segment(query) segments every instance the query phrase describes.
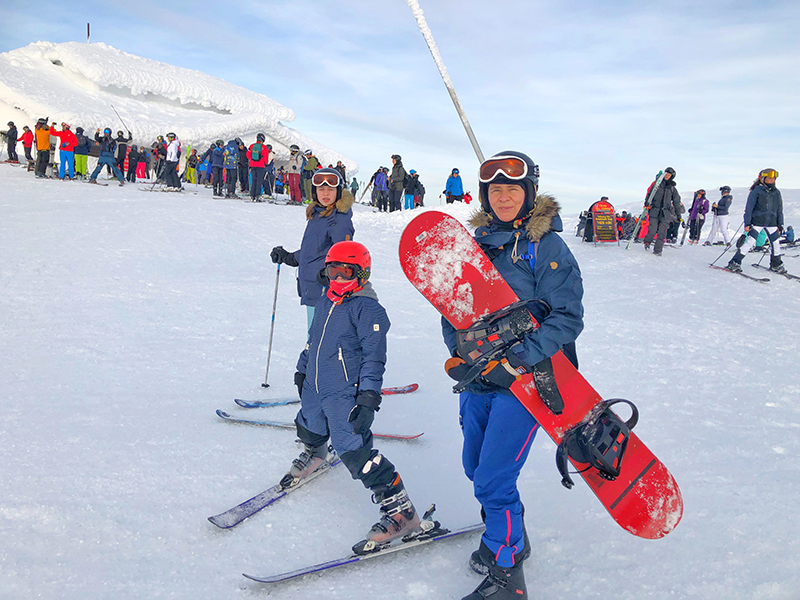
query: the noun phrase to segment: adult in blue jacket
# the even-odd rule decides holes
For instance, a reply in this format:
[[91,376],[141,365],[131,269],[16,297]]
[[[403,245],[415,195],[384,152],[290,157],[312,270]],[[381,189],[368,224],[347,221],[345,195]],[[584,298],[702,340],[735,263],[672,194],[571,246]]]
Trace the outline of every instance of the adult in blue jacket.
[[105,128],[103,132],[103,138],[100,137],[100,129],[96,129],[95,140],[99,146],[100,153],[96,167],[90,176],[90,183],[97,184],[96,179],[105,164],[109,166],[119,181],[120,186],[124,186],[124,176],[116,163],[115,153],[116,149],[116,142],[111,136],[111,128]]
[[337,242],[351,240],[354,234],[352,219],[353,196],[345,189],[344,182],[338,172],[330,167],[316,170],[312,177],[312,200],[306,209],[307,223],[300,249],[294,252],[288,252],[281,245],[272,249],[271,258],[274,263],[298,267],[297,286],[302,305],[307,306],[307,321],[310,328],[317,302],[324,296],[325,290],[318,277],[325,264],[325,257],[332,246]]
[[744,230],[747,235],[745,242],[738,250],[726,267],[730,270],[741,272],[741,262],[744,257],[755,244],[760,233],[765,230],[770,241],[771,261],[770,270],[780,274],[787,273],[781,258],[781,251],[779,239],[784,227],[783,209],[781,191],[775,186],[778,173],[775,169],[765,169],[760,172],[758,177],[751,186],[744,213]]
[[[562,231],[559,206],[551,195],[537,195],[539,169],[527,155],[507,150],[485,161],[480,168],[480,210],[471,217],[470,225],[476,228],[475,239],[520,300],[537,300],[530,305],[532,313],[541,326],[525,337],[515,350],[509,350],[504,360],[470,384],[460,396],[460,415],[464,440],[462,459],[466,475],[473,482],[475,495],[481,504],[486,526],[479,548],[470,559],[471,569],[488,575],[475,592],[464,599],[480,600],[488,590],[499,587],[492,600],[527,599],[522,564],[531,552],[523,521],[524,512],[516,482],[538,428],[538,423],[508,389],[515,379],[505,365],[530,372],[532,366],[561,350],[577,368],[575,341],[583,328],[582,279],[576,260],[557,232]],[[444,340],[453,357],[446,364],[447,373],[457,381],[466,374],[467,366],[457,353],[455,329],[442,318]]]
[[445,189],[446,199],[446,203],[450,204],[456,201],[462,201],[464,193],[463,190],[463,183],[457,168],[454,168],[447,180]]

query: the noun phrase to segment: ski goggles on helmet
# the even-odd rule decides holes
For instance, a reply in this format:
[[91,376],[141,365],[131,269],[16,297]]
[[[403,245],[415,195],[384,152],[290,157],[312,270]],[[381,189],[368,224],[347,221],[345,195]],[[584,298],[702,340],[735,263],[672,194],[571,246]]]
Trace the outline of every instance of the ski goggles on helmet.
[[779,175],[778,171],[777,171],[773,169],[765,169],[760,172],[760,177],[765,178],[769,177],[773,178],[777,178]]
[[326,276],[332,281],[340,277],[345,280],[352,280],[356,278],[358,273],[359,267],[353,264],[337,262],[327,263],[325,267]]
[[341,184],[341,179],[338,173],[329,172],[316,172],[312,177],[312,184],[316,187],[327,185],[336,188]]
[[111,134],[111,130],[109,128],[105,128],[107,129],[104,129],[104,134],[109,134],[109,135]]
[[488,183],[492,181],[500,175],[512,180],[522,180],[528,175],[528,166],[526,162],[520,158],[515,156],[499,156],[490,158],[482,163],[479,170],[479,181],[483,183]]

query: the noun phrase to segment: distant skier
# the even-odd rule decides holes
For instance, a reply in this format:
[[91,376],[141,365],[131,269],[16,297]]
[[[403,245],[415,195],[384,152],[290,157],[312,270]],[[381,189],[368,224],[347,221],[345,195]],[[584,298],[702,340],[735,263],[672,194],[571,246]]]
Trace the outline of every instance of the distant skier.
[[414,207],[424,207],[424,198],[426,191],[425,187],[419,178],[419,173],[415,173],[411,175],[417,181],[416,194],[414,200]]
[[359,184],[356,178],[357,177],[353,177],[352,181],[350,184],[350,190],[355,200],[357,192],[359,188]]
[[723,186],[719,188],[721,195],[720,200],[712,204],[712,211],[714,216],[711,233],[704,245],[714,245],[717,232],[721,232],[725,245],[730,246],[730,235],[728,227],[730,217],[729,210],[733,200],[731,193],[731,188],[728,186]]
[[35,126],[35,134],[37,154],[35,171],[37,178],[46,178],[46,170],[50,161],[50,129],[45,118],[39,118]]
[[300,152],[298,145],[292,144],[290,147],[290,156],[287,167],[287,175],[290,197],[290,201],[295,204],[302,204],[302,200],[300,186],[300,180],[305,162],[304,157]]
[[8,130],[4,132],[7,139],[7,149],[8,157],[5,162],[17,164],[19,161],[16,149],[18,138],[18,131],[13,121],[7,122]]
[[81,127],[76,127],[75,134],[78,142],[74,150],[74,157],[76,178],[86,179],[88,172],[88,156],[93,144],[92,140],[84,134],[84,129]]
[[242,139],[237,137],[236,139],[239,156],[238,157],[238,171],[237,176],[241,192],[249,195],[250,187],[250,168],[248,154],[248,148],[244,143]]
[[779,274],[786,274],[786,269],[782,262],[780,244],[779,239],[784,227],[783,207],[781,192],[775,185],[778,172],[774,169],[765,169],[760,172],[758,177],[751,186],[744,213],[744,231],[747,235],[744,243],[727,265],[728,269],[737,272],[742,272],[741,263],[742,259],[756,243],[758,237],[762,230],[766,230],[770,242],[771,260],[769,269]]
[[458,169],[454,168],[447,180],[444,192],[446,196],[446,203],[451,204],[457,201],[463,201],[463,183]]
[[266,168],[263,187],[268,197],[272,198],[275,191],[276,172],[273,149],[271,145],[267,143],[266,147],[269,153],[269,157]]
[[[644,238],[644,246],[646,251],[650,250],[650,245],[657,235],[654,247],[653,254],[661,257],[663,247],[669,226],[673,223],[680,222],[683,209],[675,182],[675,170],[669,166],[665,171],[664,177],[650,203],[646,205],[649,211],[649,225],[647,234]],[[645,197],[649,197],[650,189]]]
[[116,163],[115,156],[116,142],[111,136],[111,128],[104,128],[102,138],[100,135],[101,130],[98,128],[95,134],[95,141],[99,144],[100,154],[97,165],[89,178],[89,183],[97,184],[96,179],[105,164],[112,169],[114,174],[117,178],[120,186],[124,186],[124,176]]
[[689,220],[689,236],[690,244],[698,244],[707,213],[709,209],[709,203],[706,197],[706,192],[703,188],[695,192],[693,202],[690,209]]
[[353,198],[346,189],[339,173],[333,169],[325,168],[317,170],[312,179],[312,200],[306,209],[307,224],[303,236],[300,249],[294,252],[288,252],[281,246],[274,247],[270,255],[273,263],[298,267],[298,293],[301,299],[301,305],[307,306],[307,321],[310,328],[316,305],[326,291],[316,277],[324,266],[325,255],[336,242],[352,240],[354,233],[352,221],[352,212]]
[[302,181],[305,200],[310,202],[312,195],[312,187],[311,179],[314,173],[320,166],[319,160],[314,155],[312,149],[305,150],[305,163],[302,172]]
[[180,191],[182,188],[178,173],[178,169],[181,153],[181,145],[175,133],[170,132],[167,135],[168,144],[166,152],[166,160],[165,160],[163,177],[166,183],[166,191]]
[[401,200],[408,175],[403,165],[401,155],[395,154],[391,157],[393,164],[391,174],[389,178],[389,213],[401,209]]
[[211,166],[213,189],[213,197],[223,197],[223,175],[224,167],[223,140],[219,139],[215,141],[213,148],[210,151],[209,161]]
[[138,145],[131,145],[130,150],[128,153],[128,167],[126,175],[126,181],[132,183],[136,183],[136,173],[138,166],[139,154]]
[[32,149],[34,138],[33,133],[26,124],[23,128],[23,133],[19,140],[22,142],[26,159],[30,162],[34,160],[32,156]]
[[252,202],[260,201],[264,179],[266,172],[266,166],[269,160],[270,150],[265,143],[265,134],[259,132],[256,142],[250,146],[247,155],[249,163],[249,170],[252,176],[252,181],[249,185],[249,194]]
[[415,169],[411,169],[408,174],[407,181],[404,187],[404,210],[410,210],[415,208],[414,199],[418,192],[419,179],[415,176],[417,173]]
[[[381,389],[386,360],[386,341],[390,321],[369,281],[371,270],[371,257],[366,247],[355,241],[342,241],[333,245],[324,257],[324,278],[328,285],[326,294],[321,297],[309,333],[308,342],[297,363],[295,381],[302,404],[295,420],[297,435],[305,447],[280,483],[285,489],[292,486],[332,460],[327,447],[328,440],[352,476],[373,493],[374,502],[380,505],[378,522],[367,532],[365,540],[352,547],[355,553],[364,553],[364,542],[386,543],[418,530],[420,520],[395,466],[373,446],[373,435],[370,429],[381,402]],[[318,171],[313,178],[323,175]]]
[[788,244],[794,245],[795,241],[796,241],[795,234],[793,227],[790,224],[786,229],[784,236],[782,239],[782,241]]
[[128,152],[128,143],[133,139],[130,130],[126,138],[123,131],[119,130],[115,139],[117,144],[116,155],[116,162],[120,171],[124,171],[124,165]]
[[[524,523],[524,510],[517,487],[518,476],[527,458],[539,424],[509,389],[517,378],[532,371],[532,367],[561,350],[577,368],[575,341],[583,328],[582,281],[579,267],[568,247],[557,233],[562,231],[559,205],[551,195],[538,195],[539,169],[528,156],[519,152],[506,151],[486,160],[479,168],[479,194],[481,207],[470,219],[475,239],[509,285],[521,300],[530,300],[528,308],[541,326],[522,340],[517,349],[509,348],[502,357],[492,362],[460,395],[460,418],[464,441],[462,460],[466,475],[473,482],[475,497],[480,502],[486,527],[478,549],[470,557],[470,568],[487,576],[477,589],[463,600],[526,600],[527,594],[522,566],[532,551]],[[458,353],[455,328],[442,318],[444,340],[452,356],[445,364],[446,373],[458,381],[467,374],[468,366]]]
[[67,176],[71,179],[75,179],[74,158],[74,151],[78,144],[78,140],[68,124],[61,122],[61,131],[55,130],[55,123],[51,129],[51,135],[60,138],[58,143],[60,163],[59,175],[59,179],[63,180]]
[[230,140],[223,150],[225,174],[226,190],[225,199],[237,199],[240,197],[236,193],[236,186],[238,167],[239,155],[238,146],[235,140]]
[[334,168],[339,172],[341,176],[343,181],[347,181],[346,171],[346,167],[343,165],[342,161],[338,160]]
[[379,212],[386,212],[389,210],[388,205],[389,192],[388,185],[388,168],[384,167],[376,173],[374,191],[375,189],[375,201]]

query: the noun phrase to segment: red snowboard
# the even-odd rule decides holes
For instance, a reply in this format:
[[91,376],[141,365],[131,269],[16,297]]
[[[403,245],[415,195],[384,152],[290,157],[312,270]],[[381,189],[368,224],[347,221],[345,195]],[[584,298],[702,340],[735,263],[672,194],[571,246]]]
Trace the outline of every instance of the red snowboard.
[[[456,329],[466,329],[478,319],[519,300],[515,294],[461,223],[445,213],[430,211],[417,216],[404,230],[399,245],[400,262],[408,279]],[[658,539],[670,533],[680,522],[683,511],[683,502],[678,485],[668,470],[632,431],[618,476],[612,482],[599,476],[597,469],[591,467],[581,475],[615,521],[630,533],[643,538]],[[563,412],[556,416],[539,398],[531,373],[512,385],[511,390],[557,444],[568,430],[581,422],[590,410],[603,400],[562,353],[558,352],[551,360],[558,389],[564,402]],[[572,462],[580,471],[590,466]]]

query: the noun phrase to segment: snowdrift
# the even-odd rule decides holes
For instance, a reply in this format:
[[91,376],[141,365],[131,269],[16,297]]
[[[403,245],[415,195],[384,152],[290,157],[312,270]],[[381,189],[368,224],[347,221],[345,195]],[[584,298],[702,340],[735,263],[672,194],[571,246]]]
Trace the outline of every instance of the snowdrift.
[[293,111],[268,97],[200,72],[133,55],[102,43],[63,43],[38,42],[0,55],[0,122],[14,121],[19,125],[32,125],[40,116],[81,126],[89,132],[109,125],[115,131],[123,128],[113,109],[117,110],[134,136],[134,143],[149,144],[158,136],[173,130],[185,144],[203,148],[217,139],[228,140],[238,136],[246,140],[254,139],[257,132],[264,132],[280,160],[288,157],[290,144],[298,144],[302,150],[310,148],[325,166],[341,160],[352,174],[359,168],[354,161],[282,123],[295,119]]

